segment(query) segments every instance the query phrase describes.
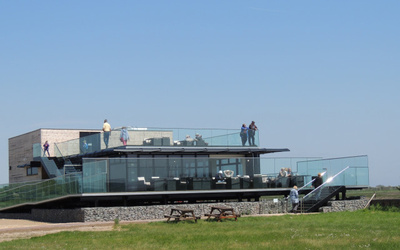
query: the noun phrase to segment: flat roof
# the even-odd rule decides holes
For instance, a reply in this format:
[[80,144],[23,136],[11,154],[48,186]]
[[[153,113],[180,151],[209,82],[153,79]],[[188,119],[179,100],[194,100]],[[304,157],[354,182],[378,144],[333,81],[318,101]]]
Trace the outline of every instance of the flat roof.
[[[206,147],[190,146],[186,147],[174,146],[120,146],[120,147],[102,150],[103,154],[108,151],[112,154],[111,152],[128,153],[166,153],[170,154],[181,153],[220,154],[239,154],[237,153],[248,154],[253,153],[262,154],[282,152],[287,152],[291,150],[284,148],[273,148],[247,147]],[[93,153],[96,154],[96,152]]]

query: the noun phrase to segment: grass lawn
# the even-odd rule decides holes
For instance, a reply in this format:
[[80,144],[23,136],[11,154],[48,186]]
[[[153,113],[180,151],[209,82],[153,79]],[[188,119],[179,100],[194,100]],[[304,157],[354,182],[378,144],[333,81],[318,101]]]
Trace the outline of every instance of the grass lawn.
[[319,214],[274,216],[270,217],[241,217],[238,221],[228,220],[221,222],[200,220],[196,223],[188,221],[176,223],[156,222],[145,224],[133,224],[117,226],[115,230],[107,232],[65,232],[24,240],[17,240],[0,243],[0,249],[244,249],[328,249],[361,248],[384,249],[400,249],[400,213],[378,211],[362,210],[354,212],[343,212]]
[[376,194],[375,199],[400,199],[400,190],[394,187],[385,187],[381,188],[371,188],[359,190],[348,190],[346,195],[349,197],[350,196],[364,196],[370,198],[372,197],[375,192]]

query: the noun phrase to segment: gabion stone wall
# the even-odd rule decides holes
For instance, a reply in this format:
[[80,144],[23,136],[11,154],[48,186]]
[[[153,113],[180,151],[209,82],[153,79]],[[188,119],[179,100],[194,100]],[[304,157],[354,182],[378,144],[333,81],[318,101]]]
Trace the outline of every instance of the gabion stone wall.
[[[290,202],[280,199],[276,201],[243,202],[219,203],[191,204],[164,205],[129,207],[94,208],[82,208],[84,215],[84,221],[88,222],[103,221],[112,221],[116,219],[123,221],[163,219],[165,214],[169,214],[171,209],[172,208],[193,209],[196,216],[203,216],[211,211],[211,206],[224,206],[233,207],[236,213],[242,215],[249,215],[272,214],[287,213],[291,208]],[[363,199],[359,200],[331,201],[327,203],[332,207],[323,207],[322,212],[354,211],[364,208],[368,202],[368,199]]]
[[[164,215],[169,214],[172,208],[193,209],[196,216],[203,216],[211,211],[211,206],[224,206],[233,207],[236,213],[240,215],[249,215],[272,214],[287,213],[291,208],[291,203],[283,199],[277,200],[270,200],[255,202],[239,202],[217,203],[184,204],[164,205],[143,206],[129,207],[101,207],[91,208],[69,209],[32,209],[31,213],[0,213],[0,218],[19,219],[25,219],[46,222],[58,223],[75,222],[109,222],[117,219],[121,221],[150,220],[164,219]],[[332,201],[328,202],[329,206],[320,208],[321,212],[353,211],[364,208],[368,202],[366,198],[358,200]]]
[[322,207],[320,208],[320,212],[333,212],[350,211],[354,211],[362,209],[366,206],[368,202],[368,198],[362,198],[358,200],[346,200],[330,201],[328,202],[328,206]]
[[172,208],[193,209],[196,216],[204,216],[205,213],[210,213],[212,206],[226,206],[233,207],[236,213],[241,215],[246,214],[260,214],[260,206],[259,202],[234,202],[230,203],[213,203],[191,204],[158,205],[148,206],[122,207],[93,208],[82,208],[84,215],[84,222],[109,221],[113,221],[116,219],[123,221],[148,220],[163,219],[165,215],[169,214]]

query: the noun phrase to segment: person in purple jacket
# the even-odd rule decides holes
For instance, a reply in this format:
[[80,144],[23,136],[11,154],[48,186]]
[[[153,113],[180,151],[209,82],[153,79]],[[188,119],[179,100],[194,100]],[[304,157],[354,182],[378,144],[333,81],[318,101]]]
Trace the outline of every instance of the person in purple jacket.
[[250,128],[246,127],[246,124],[242,124],[240,135],[242,143],[242,146],[246,146],[245,145],[247,141],[248,135],[248,129]]
[[46,156],[46,151],[49,158],[50,157],[49,148],[50,145],[49,144],[47,140],[43,146],[43,151],[44,149],[43,154],[43,156]]

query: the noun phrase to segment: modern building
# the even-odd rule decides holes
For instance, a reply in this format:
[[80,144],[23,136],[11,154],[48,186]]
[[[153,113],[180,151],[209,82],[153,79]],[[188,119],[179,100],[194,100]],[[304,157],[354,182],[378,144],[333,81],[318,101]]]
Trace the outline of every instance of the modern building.
[[[340,192],[344,195],[346,189],[369,187],[368,156],[347,157],[332,159],[308,158],[279,158],[263,157],[272,153],[290,151],[286,148],[267,148],[259,147],[259,133],[255,133],[255,145],[242,145],[240,130],[224,129],[175,129],[153,128],[133,128],[129,127],[125,129],[130,137],[125,146],[120,137],[123,128],[113,129],[109,137],[100,130],[82,130],[40,129],[9,139],[9,176],[10,184],[3,187],[0,192],[0,212],[28,211],[33,208],[71,208],[109,206],[133,206],[147,204],[172,204],[177,202],[192,203],[231,200],[241,201],[245,199],[257,201],[261,196],[283,194],[288,194],[293,184],[301,187],[304,193],[312,192],[312,179],[318,173],[323,172],[329,191],[319,203],[323,203]],[[42,146],[47,140],[50,144],[50,157],[44,154]],[[222,179],[217,177],[221,171]]]

